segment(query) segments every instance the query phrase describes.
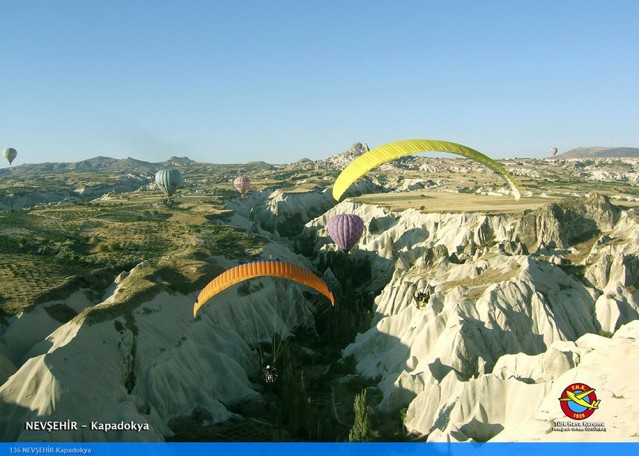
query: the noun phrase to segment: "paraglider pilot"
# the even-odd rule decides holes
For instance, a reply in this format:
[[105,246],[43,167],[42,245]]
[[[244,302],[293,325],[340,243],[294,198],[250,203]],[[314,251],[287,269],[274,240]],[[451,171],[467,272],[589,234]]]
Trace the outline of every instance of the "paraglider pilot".
[[267,364],[262,370],[262,377],[261,375],[262,380],[266,383],[273,383],[277,380],[278,376],[277,369],[273,366],[269,364]]
[[416,302],[417,307],[420,308],[424,306],[429,303],[430,297],[430,287],[425,287],[427,288],[421,288],[416,292],[414,297]]

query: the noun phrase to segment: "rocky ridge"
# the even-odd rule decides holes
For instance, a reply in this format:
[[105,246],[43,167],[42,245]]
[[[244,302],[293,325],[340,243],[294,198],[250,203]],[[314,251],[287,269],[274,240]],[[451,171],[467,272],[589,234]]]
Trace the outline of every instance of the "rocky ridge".
[[[538,374],[539,385],[534,387],[535,376],[503,380],[494,375],[508,364],[508,357],[521,356],[536,360],[546,357],[551,366],[557,356],[564,371],[577,366],[577,354],[552,352],[567,343],[613,333],[639,317],[639,301],[637,267],[639,220],[634,210],[620,211],[604,197],[594,196],[589,201],[547,206],[520,218],[506,215],[452,214],[421,214],[411,210],[396,214],[377,208],[344,202],[306,226],[321,237],[318,249],[332,248],[323,228],[333,213],[352,212],[365,219],[369,228],[353,255],[369,256],[377,266],[377,274],[391,275],[388,283],[375,301],[375,324],[344,350],[344,356],[355,356],[359,372],[377,380],[384,397],[378,409],[388,411],[408,406],[406,427],[430,440],[487,440],[501,435],[507,424],[533,418],[551,391],[548,379]],[[436,290],[426,308],[417,308],[413,296],[417,289],[429,284]],[[495,398],[517,396],[520,392],[526,403],[525,411],[515,406],[495,410]],[[598,437],[610,440],[633,438],[620,422],[609,423],[617,431]],[[464,390],[475,403],[470,410],[455,400]],[[471,385],[479,385],[491,394],[477,394]],[[481,419],[472,410],[481,410]],[[630,411],[637,408],[628,401]],[[552,376],[552,370],[542,374]]]

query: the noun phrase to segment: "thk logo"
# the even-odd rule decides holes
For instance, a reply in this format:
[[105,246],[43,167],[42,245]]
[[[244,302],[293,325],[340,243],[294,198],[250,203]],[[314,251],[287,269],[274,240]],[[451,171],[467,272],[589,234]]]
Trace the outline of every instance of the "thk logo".
[[598,408],[601,401],[597,399],[594,389],[582,383],[574,383],[565,388],[559,399],[562,410],[569,418],[576,420],[582,420],[591,416]]

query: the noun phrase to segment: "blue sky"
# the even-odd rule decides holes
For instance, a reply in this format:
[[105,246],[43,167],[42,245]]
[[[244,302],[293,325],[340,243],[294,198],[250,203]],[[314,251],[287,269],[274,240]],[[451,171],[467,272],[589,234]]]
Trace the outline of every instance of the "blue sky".
[[545,157],[553,145],[562,151],[581,146],[639,146],[639,1],[414,1],[250,0],[226,1],[58,0],[0,0],[0,148],[13,147],[20,153],[14,164],[50,161],[75,161],[100,155],[160,162],[174,155],[214,164],[264,160],[276,164],[306,158],[318,159],[343,151],[355,142],[366,142],[372,147],[400,139],[427,138],[456,141],[495,157]]

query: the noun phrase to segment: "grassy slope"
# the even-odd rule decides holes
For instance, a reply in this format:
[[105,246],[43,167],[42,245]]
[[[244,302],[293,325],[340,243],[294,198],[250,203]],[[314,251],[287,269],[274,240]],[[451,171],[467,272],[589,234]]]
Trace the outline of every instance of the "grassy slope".
[[207,217],[225,212],[218,197],[197,196],[178,198],[169,206],[164,205],[159,193],[149,191],[110,200],[5,212],[0,212],[0,306],[5,313],[14,314],[44,300],[61,299],[80,286],[100,290],[105,288],[117,274],[134,266],[142,261],[169,255],[191,256],[216,254],[234,258],[255,254],[260,251],[261,240],[231,227],[207,223]]

